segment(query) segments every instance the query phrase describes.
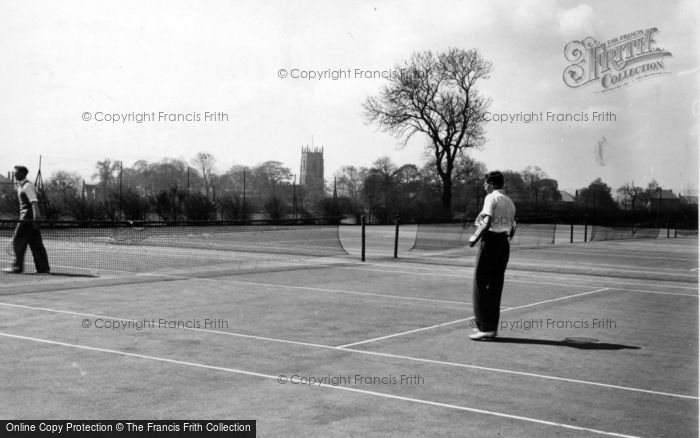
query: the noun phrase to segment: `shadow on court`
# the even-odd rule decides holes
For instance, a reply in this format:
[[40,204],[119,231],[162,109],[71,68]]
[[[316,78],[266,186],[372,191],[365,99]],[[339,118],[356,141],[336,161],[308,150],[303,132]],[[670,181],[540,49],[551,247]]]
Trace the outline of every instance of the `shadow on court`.
[[520,344],[539,345],[543,345],[563,347],[568,347],[586,350],[612,350],[635,349],[639,349],[642,347],[619,344],[607,343],[600,343],[594,339],[587,340],[583,339],[579,340],[570,339],[560,340],[562,341],[555,340],[507,337],[499,337],[488,340],[488,342],[514,343]]

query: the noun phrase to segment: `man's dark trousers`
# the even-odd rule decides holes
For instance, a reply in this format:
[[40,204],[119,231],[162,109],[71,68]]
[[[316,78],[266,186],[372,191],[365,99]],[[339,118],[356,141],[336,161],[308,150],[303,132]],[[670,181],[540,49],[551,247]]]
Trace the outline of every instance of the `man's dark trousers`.
[[15,255],[14,268],[19,271],[23,271],[24,259],[28,245],[31,249],[35,266],[37,272],[49,272],[49,265],[47,253],[45,249],[39,229],[31,222],[26,222],[22,221],[17,225],[13,239],[13,244]]
[[504,282],[505,273],[509,258],[510,248],[507,233],[495,233],[487,231],[483,236],[476,259],[476,264],[473,288],[473,299],[477,328],[483,332],[497,331],[499,323],[501,298]]

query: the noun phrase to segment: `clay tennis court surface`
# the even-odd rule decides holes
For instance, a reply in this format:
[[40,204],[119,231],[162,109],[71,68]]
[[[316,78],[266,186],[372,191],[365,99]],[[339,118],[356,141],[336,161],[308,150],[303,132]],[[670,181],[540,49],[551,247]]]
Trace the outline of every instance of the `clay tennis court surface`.
[[566,244],[512,251],[503,298],[499,339],[474,343],[467,338],[472,326],[471,286],[475,251],[430,252],[409,251],[415,228],[402,229],[397,260],[393,258],[393,228],[368,227],[366,262],[359,260],[359,227],[341,226],[339,234],[347,254],[321,257],[248,254],[220,263],[129,274],[104,272],[95,275],[41,278],[29,274],[0,284],[0,411],[4,419],[257,419],[257,436],[507,436],[673,436],[698,436],[698,237]]

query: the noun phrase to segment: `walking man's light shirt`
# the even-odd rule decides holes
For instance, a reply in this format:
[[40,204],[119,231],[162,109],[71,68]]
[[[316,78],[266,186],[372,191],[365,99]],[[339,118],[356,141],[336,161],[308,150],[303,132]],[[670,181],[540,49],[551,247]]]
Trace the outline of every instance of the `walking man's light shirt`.
[[39,219],[34,217],[34,212],[33,203],[37,203],[38,199],[33,185],[26,178],[18,182],[18,196],[20,200],[20,220],[24,220]]

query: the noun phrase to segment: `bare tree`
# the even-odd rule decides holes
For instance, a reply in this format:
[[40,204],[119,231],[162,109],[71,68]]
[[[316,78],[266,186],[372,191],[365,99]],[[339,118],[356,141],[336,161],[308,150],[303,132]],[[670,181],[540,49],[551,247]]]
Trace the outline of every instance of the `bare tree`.
[[431,141],[427,147],[431,149],[435,167],[442,183],[442,204],[446,214],[451,213],[452,199],[453,173],[455,160],[467,149],[483,146],[485,139],[485,113],[491,102],[479,94],[475,87],[478,80],[488,78],[492,68],[491,62],[487,61],[475,50],[452,49],[436,54],[430,51],[416,53],[407,61],[396,67],[397,75],[389,79],[389,84],[382,89],[378,97],[368,97],[363,106],[365,118],[368,123],[376,123],[384,130],[401,139],[404,147],[416,133],[425,134]]
[[103,202],[107,203],[108,193],[108,187],[112,185],[115,181],[115,179],[121,166],[121,162],[107,158],[102,161],[98,161],[96,164],[97,173],[93,174],[92,178],[97,178],[102,186],[102,194]]
[[348,166],[344,166],[334,174],[337,184],[337,189],[340,196],[347,196],[351,198],[358,198],[362,191],[362,183],[365,178],[368,171],[366,168],[357,168],[354,166],[350,165]]
[[635,211],[637,201],[641,199],[644,189],[640,187],[634,185],[634,181],[630,183],[625,183],[624,185],[617,189],[617,193],[623,196],[625,205],[629,202],[631,210]]
[[215,157],[211,154],[207,152],[199,152],[192,161],[195,166],[202,171],[202,177],[204,182],[206,199],[209,199],[210,193],[211,191],[215,195],[215,189],[212,184],[213,180],[213,170],[215,162]]
[[61,198],[65,203],[79,196],[81,188],[81,176],[75,172],[73,172],[62,170],[60,170],[53,173],[49,180],[48,187],[49,191],[57,191],[61,196]]

